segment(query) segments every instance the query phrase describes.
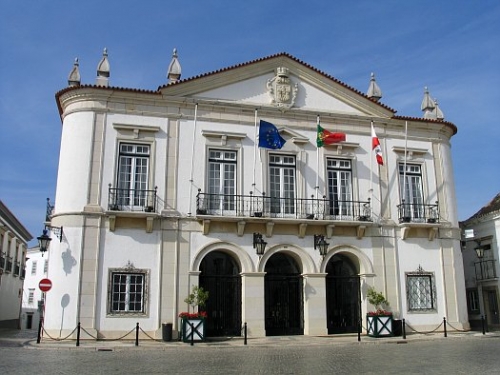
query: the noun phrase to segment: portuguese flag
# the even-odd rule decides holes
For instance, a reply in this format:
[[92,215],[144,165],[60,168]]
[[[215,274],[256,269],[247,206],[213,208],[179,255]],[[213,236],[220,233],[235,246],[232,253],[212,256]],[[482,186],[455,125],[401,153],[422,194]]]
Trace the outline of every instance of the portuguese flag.
[[344,133],[334,133],[329,131],[322,128],[318,122],[317,127],[317,147],[323,147],[324,145],[328,145],[341,142],[346,140],[346,134]]

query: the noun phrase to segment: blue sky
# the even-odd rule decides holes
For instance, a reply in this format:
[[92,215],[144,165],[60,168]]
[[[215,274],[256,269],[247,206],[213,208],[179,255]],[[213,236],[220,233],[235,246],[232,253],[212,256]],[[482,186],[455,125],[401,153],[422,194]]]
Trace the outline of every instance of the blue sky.
[[67,79],[75,57],[79,58],[83,84],[94,84],[97,68],[104,46],[108,49],[111,72],[110,83],[114,86],[153,90],[166,83],[166,71],[174,48],[178,49],[183,79],[284,51],[363,92],[367,90],[371,72],[375,73],[383,94],[382,102],[397,111],[397,115],[421,117],[420,106],[425,85],[437,101],[446,118],[459,128],[452,141],[459,220],[465,220],[490,201],[500,190],[500,159],[498,149],[500,133],[500,2],[494,0],[468,1],[391,0],[281,1],[263,0],[241,1],[177,1],[154,0],[136,1],[0,0],[0,198],[35,237],[42,233],[46,198],[54,198],[57,172],[61,126],[54,95],[67,86]]

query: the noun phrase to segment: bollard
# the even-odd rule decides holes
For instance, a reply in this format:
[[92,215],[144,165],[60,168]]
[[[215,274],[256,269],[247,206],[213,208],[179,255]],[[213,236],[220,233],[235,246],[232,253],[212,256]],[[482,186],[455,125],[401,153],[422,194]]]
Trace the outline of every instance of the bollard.
[[191,341],[190,345],[193,346],[194,344],[194,324],[190,322],[189,322],[191,329]]
[[485,331],[488,332],[489,332],[488,327],[487,318],[487,314],[484,315],[485,325]]
[[358,336],[357,341],[360,342],[361,340],[361,320],[358,320],[358,325],[357,329],[358,327],[357,332]]
[[43,322],[43,318],[41,317],[40,317],[38,329],[37,339],[37,343],[38,345],[41,341],[41,335]]
[[138,346],[139,344],[139,324],[137,321],[136,326],[136,331],[135,346]]
[[402,322],[402,331],[403,339],[406,339],[406,333],[405,324],[405,320],[403,317]]
[[481,317],[482,330],[482,334],[485,335],[485,322],[483,314]]
[[76,345],[77,347],[80,346],[80,334],[81,324],[82,323],[78,322],[77,329],[77,336]]
[[244,345],[247,345],[247,322],[245,322],[244,325]]
[[446,321],[446,317],[443,317],[444,331],[444,337],[447,337],[447,330]]

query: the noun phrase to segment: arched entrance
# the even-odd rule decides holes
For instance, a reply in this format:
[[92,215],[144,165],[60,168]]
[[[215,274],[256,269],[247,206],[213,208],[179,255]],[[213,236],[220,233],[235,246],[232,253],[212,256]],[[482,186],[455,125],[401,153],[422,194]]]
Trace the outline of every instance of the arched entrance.
[[349,258],[340,254],[335,254],[329,261],[326,267],[327,276],[326,277],[327,319],[328,334],[357,332],[360,315],[360,277],[359,279],[357,268]]
[[212,251],[205,256],[200,265],[199,285],[209,292],[209,296],[206,307],[207,316],[206,325],[206,336],[210,337],[233,336],[241,336],[241,320],[241,279],[239,266],[235,259],[230,255],[221,251]]
[[302,335],[304,330],[303,325],[303,283],[300,268],[295,260],[291,257],[283,253],[276,253],[270,257],[265,266],[265,328],[267,336],[288,335]]

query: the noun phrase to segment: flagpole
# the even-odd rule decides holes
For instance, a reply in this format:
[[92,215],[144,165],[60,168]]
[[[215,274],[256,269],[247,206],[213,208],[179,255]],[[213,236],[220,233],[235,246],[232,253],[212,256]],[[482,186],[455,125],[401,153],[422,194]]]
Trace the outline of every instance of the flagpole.
[[[405,138],[404,157],[404,162],[403,181],[403,191],[402,198],[404,202],[406,198],[406,182],[407,162],[407,133],[408,129],[407,125],[407,121],[405,121]],[[406,217],[406,205],[403,206],[404,214]],[[408,201],[407,204],[409,203]]]
[[[319,168],[319,147],[317,147],[317,164],[316,183],[315,187],[316,193],[316,199],[318,199],[319,193],[319,175],[320,171]],[[317,115],[317,127],[320,123],[320,117],[321,116]],[[316,131],[316,138],[318,134],[316,129]]]
[[188,215],[190,216],[192,211],[191,206],[193,201],[192,196],[192,194],[194,179],[193,175],[194,163],[195,144],[196,131],[197,119],[197,115],[198,103],[196,103],[195,106],[194,117],[194,121],[192,137],[192,149],[191,156],[192,156],[191,160],[190,183],[190,190],[189,194],[190,198],[189,202],[189,207],[190,209]]
[[[370,198],[371,203],[373,206],[373,162],[374,154],[372,149],[370,152],[371,156],[370,157],[370,190],[369,188]],[[370,132],[370,144],[372,144],[372,135]],[[371,128],[373,128],[373,121],[371,121]]]
[[257,117],[258,111],[259,110],[255,109],[254,116],[254,148],[253,167],[253,173],[252,188],[252,192],[255,188],[255,180],[256,160],[257,140]]

